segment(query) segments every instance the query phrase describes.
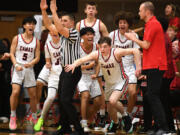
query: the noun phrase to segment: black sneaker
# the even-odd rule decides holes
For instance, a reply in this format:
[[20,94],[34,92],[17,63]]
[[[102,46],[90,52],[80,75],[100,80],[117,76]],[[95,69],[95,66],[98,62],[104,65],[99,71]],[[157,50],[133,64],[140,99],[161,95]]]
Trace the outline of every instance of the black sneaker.
[[123,116],[122,119],[124,123],[124,130],[128,133],[132,133],[133,132],[133,128],[132,121],[129,115],[125,116]]
[[118,129],[118,124],[115,124],[114,121],[111,121],[111,122],[108,128],[108,134],[115,134],[117,129]]
[[68,134],[72,133],[72,129],[70,127],[66,127],[60,126],[56,129],[58,130],[52,134],[55,135],[61,135]]
[[101,128],[105,127],[106,123],[106,119],[105,116],[100,116],[100,120],[98,124],[98,127],[102,127]]

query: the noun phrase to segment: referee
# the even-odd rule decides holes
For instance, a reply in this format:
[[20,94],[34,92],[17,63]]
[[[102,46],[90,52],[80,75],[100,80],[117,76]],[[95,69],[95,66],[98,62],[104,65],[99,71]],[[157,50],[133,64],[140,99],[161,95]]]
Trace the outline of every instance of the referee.
[[80,124],[80,122],[75,106],[73,106],[72,102],[73,98],[76,88],[77,84],[79,81],[81,77],[81,67],[76,68],[74,73],[65,71],[64,68],[66,65],[71,64],[80,57],[79,51],[80,49],[80,38],[79,34],[74,28],[75,18],[73,15],[66,13],[64,14],[59,18],[56,11],[57,10],[56,1],[57,0],[51,0],[50,4],[50,8],[52,13],[52,18],[54,22],[54,25],[48,18],[47,20],[48,16],[46,10],[48,6],[46,2],[46,0],[41,0],[41,4],[40,5],[43,17],[44,22],[46,22],[46,26],[47,28],[56,30],[62,35],[60,39],[61,45],[60,54],[61,52],[61,61],[63,69],[63,70],[60,76],[59,87],[58,91],[60,108],[60,122],[61,128],[55,132],[55,135],[60,135],[65,134],[73,132],[72,131],[69,124],[73,124],[75,129],[75,134],[81,135],[85,135],[84,134],[83,130]]

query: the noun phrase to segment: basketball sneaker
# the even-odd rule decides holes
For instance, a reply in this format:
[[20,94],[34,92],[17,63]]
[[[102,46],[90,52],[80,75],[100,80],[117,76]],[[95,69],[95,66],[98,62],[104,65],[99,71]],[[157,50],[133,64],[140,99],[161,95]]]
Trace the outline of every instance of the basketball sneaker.
[[118,124],[115,124],[113,120],[112,119],[111,123],[108,128],[108,134],[116,134],[116,131],[118,127]]
[[90,132],[91,130],[88,126],[88,124],[86,123],[81,122],[81,126],[84,130],[84,132]]
[[125,116],[123,116],[122,119],[124,123],[124,130],[128,133],[132,133],[133,132],[133,128],[132,121],[129,115]]
[[11,130],[16,130],[17,129],[16,118],[17,117],[10,117],[9,128]]
[[41,118],[39,118],[37,122],[34,126],[34,130],[36,131],[40,131],[42,126],[43,126],[44,120]]

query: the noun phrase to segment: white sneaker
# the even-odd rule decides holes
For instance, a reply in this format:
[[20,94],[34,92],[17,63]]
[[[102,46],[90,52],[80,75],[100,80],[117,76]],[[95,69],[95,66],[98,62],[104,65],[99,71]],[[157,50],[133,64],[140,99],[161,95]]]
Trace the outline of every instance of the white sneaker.
[[85,127],[84,128],[84,132],[91,132],[91,129],[87,126]]
[[10,120],[6,117],[0,117],[0,120],[4,123],[6,123]]
[[83,122],[83,120],[80,122],[82,127],[84,130],[84,132],[90,132],[91,130],[88,126],[87,122]]

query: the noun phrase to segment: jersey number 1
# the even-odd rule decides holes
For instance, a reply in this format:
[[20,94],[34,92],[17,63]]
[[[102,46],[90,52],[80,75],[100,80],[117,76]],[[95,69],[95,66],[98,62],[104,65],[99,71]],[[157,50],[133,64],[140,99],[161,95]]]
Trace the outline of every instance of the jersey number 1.
[[107,70],[108,75],[110,76],[111,75],[110,70]]

